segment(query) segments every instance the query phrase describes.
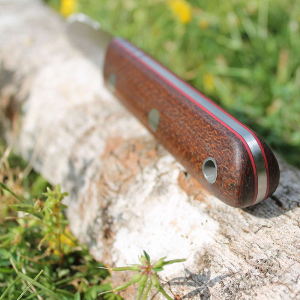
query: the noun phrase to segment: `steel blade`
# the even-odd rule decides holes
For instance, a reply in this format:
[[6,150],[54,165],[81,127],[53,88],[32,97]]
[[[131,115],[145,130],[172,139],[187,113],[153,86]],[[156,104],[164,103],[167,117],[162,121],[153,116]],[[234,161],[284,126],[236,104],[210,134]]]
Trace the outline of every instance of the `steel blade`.
[[83,13],[71,15],[67,20],[67,34],[72,44],[91,60],[98,66],[102,69],[104,60],[107,47],[113,37],[112,35],[106,32],[101,28],[101,24],[93,20]]

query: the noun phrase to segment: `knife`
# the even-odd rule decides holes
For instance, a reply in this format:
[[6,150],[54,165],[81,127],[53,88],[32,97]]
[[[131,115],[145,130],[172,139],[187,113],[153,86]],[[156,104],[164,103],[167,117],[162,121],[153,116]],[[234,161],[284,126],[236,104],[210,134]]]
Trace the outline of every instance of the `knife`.
[[106,33],[99,24],[83,14],[74,14],[68,20],[67,32],[71,41],[101,69],[105,84],[108,88],[123,104],[186,169],[193,176],[198,180],[203,188],[227,204],[234,207],[247,207],[255,204],[269,197],[277,188],[280,175],[278,163],[274,154],[258,135],[211,100],[165,67],[149,55],[126,40]]

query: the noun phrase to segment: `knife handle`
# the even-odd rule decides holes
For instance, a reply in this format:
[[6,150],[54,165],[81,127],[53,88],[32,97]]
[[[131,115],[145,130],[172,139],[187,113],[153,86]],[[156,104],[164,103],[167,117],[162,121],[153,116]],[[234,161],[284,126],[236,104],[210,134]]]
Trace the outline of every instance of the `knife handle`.
[[128,42],[120,38],[114,38],[110,43],[107,49],[104,65],[104,79],[107,86],[115,95],[144,125],[170,153],[176,157],[191,175],[195,177],[205,189],[229,205],[236,207],[247,207],[255,204],[271,195],[275,190],[279,181],[279,168],[276,158],[268,146],[251,130],[209,99],[145,53]]

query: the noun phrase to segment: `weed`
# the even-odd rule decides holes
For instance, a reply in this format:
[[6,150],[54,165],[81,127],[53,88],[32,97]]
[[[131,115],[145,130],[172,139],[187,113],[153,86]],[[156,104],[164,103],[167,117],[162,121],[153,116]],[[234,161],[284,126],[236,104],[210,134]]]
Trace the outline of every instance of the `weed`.
[[[163,288],[158,274],[167,265],[186,261],[182,259],[168,260],[164,257],[153,263],[145,250],[140,259],[140,264],[125,267],[107,268],[100,264],[99,268],[94,267],[98,264],[90,255],[84,246],[80,245],[70,231],[64,212],[65,206],[62,200],[68,195],[62,192],[60,186],[52,187],[31,170],[28,174],[30,181],[23,175],[27,167],[21,159],[3,148],[0,143],[0,154],[2,166],[0,173],[0,196],[1,200],[0,239],[0,300],[29,299],[90,300],[98,299],[113,300],[123,299],[115,293],[125,289],[131,285],[137,284],[137,300],[147,300],[154,288],[168,300],[172,299]],[[109,271],[128,271],[136,272],[129,282],[112,289],[111,284],[101,282],[109,275]],[[39,189],[35,188],[35,193],[40,192],[40,197],[34,198],[30,192],[36,186],[38,182],[42,182]],[[18,191],[17,194],[10,186]],[[42,193],[41,189],[47,191]],[[25,192],[25,182],[27,187]]]
[[[109,268],[109,271],[134,271],[135,273],[130,280],[126,283],[122,285],[112,289],[111,292],[118,292],[123,290],[127,288],[132,285],[137,285],[137,291],[136,300],[144,300],[149,299],[152,288],[156,289],[158,293],[161,293],[167,300],[172,300],[173,298],[167,294],[161,283],[158,273],[163,270],[164,266],[185,261],[185,259],[166,260],[166,257],[163,257],[156,261],[157,262],[152,263],[149,254],[145,251],[143,251],[143,255],[141,255],[140,260],[140,264],[138,264],[122,267]],[[99,267],[103,269],[107,269],[103,267]],[[107,293],[104,292],[100,294]]]
[[103,269],[99,270],[96,266],[101,265],[92,258],[85,247],[79,244],[70,231],[64,212],[63,200],[66,195],[58,186],[53,188],[39,175],[27,167],[23,160],[6,149],[0,140],[0,251],[0,300],[31,299],[88,300],[101,299],[118,300],[122,298],[112,293],[108,293],[102,296],[97,296],[101,292],[111,290],[110,284],[102,282],[110,273]]

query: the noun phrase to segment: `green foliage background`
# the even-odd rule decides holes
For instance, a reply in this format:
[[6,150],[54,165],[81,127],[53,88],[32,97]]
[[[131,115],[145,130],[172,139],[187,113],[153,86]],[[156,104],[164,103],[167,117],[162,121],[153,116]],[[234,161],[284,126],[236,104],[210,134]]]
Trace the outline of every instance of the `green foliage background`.
[[[105,29],[118,36],[124,37],[148,52],[176,73],[220,104],[238,118],[245,122],[266,139],[268,143],[281,153],[291,162],[300,166],[298,155],[300,148],[300,54],[300,2],[293,0],[226,0],[207,1],[197,0],[184,1],[191,7],[191,21],[183,25],[177,15],[172,14],[170,0],[78,0],[77,9],[89,15],[100,22]],[[51,0],[52,5],[59,7],[59,0]]]

